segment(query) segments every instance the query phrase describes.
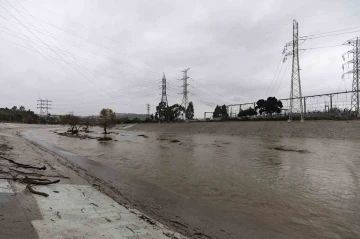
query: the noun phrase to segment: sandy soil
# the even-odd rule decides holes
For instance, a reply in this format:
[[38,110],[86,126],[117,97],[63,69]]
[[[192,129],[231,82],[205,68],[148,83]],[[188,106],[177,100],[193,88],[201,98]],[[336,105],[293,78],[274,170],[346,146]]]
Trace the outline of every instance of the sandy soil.
[[290,123],[281,121],[268,121],[256,122],[252,121],[238,122],[203,122],[182,124],[180,123],[146,124],[137,124],[132,127],[125,129],[131,131],[139,131],[165,133],[201,134],[226,135],[249,137],[285,137],[308,138],[320,138],[343,139],[360,139],[360,121],[355,120],[349,121],[322,121],[306,121],[302,123],[299,121],[294,121]]

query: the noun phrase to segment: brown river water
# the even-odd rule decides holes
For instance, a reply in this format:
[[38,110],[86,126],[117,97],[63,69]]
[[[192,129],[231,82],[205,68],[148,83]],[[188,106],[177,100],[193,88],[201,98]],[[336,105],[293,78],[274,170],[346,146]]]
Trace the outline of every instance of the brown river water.
[[[79,155],[85,156],[122,171],[128,172],[150,182],[202,202],[212,207],[220,208],[226,213],[232,214],[291,236],[309,238],[360,238],[360,140],[302,138],[269,138],[198,134],[190,135],[171,133],[144,133],[148,138],[138,136],[140,132],[123,131],[119,130],[117,135],[111,135],[116,141],[101,143],[93,139],[79,139],[56,135],[48,129],[35,131],[40,138]],[[93,136],[101,135],[93,132]],[[170,142],[176,139],[180,142]]]

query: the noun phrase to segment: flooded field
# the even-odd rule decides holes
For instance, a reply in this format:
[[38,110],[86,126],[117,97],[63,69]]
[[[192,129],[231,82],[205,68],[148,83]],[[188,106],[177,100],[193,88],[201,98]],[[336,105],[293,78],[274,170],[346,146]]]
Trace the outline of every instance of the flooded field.
[[[128,172],[157,185],[207,204],[212,207],[220,208],[226,213],[232,214],[291,236],[309,238],[360,238],[360,139],[335,139],[313,136],[309,138],[301,137],[245,137],[216,134],[195,134],[148,132],[117,130],[110,136],[118,141],[102,142],[92,139],[82,139],[60,136],[48,129],[41,129],[34,131],[39,138],[75,153],[120,170]],[[94,132],[90,136],[101,136],[100,132]],[[65,132],[63,127],[57,132]]]

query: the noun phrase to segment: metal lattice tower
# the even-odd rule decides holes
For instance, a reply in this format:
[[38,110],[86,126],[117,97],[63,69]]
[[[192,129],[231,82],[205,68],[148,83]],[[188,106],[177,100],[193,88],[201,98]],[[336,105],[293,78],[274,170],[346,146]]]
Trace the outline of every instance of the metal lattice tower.
[[150,118],[150,104],[146,104],[147,113],[147,117]]
[[166,88],[167,90],[166,80],[165,73],[163,73],[162,84],[162,93],[161,102],[167,103],[166,104],[167,107],[168,105],[167,97]]
[[345,72],[342,76],[343,79],[345,74],[351,74],[353,75],[352,88],[351,99],[351,103],[350,114],[353,110],[354,111],[356,116],[358,116],[360,112],[359,111],[359,58],[359,37],[349,40],[342,45],[349,45],[353,46],[353,49],[342,55],[344,61],[345,59],[344,55],[348,55],[352,54],[353,58],[352,59],[348,61],[342,66],[344,71],[344,65],[348,65],[352,64],[353,68],[352,70]]
[[[186,112],[188,101],[188,94],[189,92],[187,87],[190,85],[187,83],[187,79],[189,78],[187,75],[187,73],[190,68],[188,68],[182,71],[183,73],[183,78],[181,79],[183,82],[182,86],[181,86],[183,89],[183,93],[182,91],[183,96],[182,105],[183,105],[185,109],[185,113]],[[185,115],[184,113],[184,116],[186,119]]]
[[46,125],[47,124],[49,112],[49,109],[51,109],[52,101],[45,99],[47,100],[43,100],[39,98],[40,99],[36,101],[38,102],[37,104],[37,108],[40,109],[40,118],[44,117],[45,112],[46,113],[45,117],[46,121]]
[[[298,45],[299,47],[298,28],[298,22],[295,20],[293,20],[293,40],[285,45],[284,54],[285,52],[284,62],[287,58],[287,56],[292,56],[292,71],[291,82],[290,99],[289,120],[287,121],[291,122],[294,113],[300,113],[302,123],[304,121],[303,102],[302,94],[300,77],[299,56],[299,50]],[[290,50],[286,52],[286,51],[289,46]]]

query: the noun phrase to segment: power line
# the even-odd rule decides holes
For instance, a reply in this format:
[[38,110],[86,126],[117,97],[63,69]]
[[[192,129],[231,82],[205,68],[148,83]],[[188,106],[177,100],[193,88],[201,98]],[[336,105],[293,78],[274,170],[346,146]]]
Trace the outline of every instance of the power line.
[[333,31],[320,33],[316,34],[308,35],[299,37],[299,39],[311,37],[321,35],[332,33],[336,32],[343,31],[351,30],[360,28],[360,27],[355,27],[351,28],[343,29]]
[[323,35],[311,37],[305,37],[307,40],[314,39],[322,38],[327,37],[329,37],[341,35],[353,33],[360,32],[360,30],[356,31],[353,31],[349,32],[341,33],[326,35],[323,36]]
[[[94,82],[79,71],[67,61],[60,55],[55,51],[49,47],[49,45],[40,38],[31,30],[26,26],[17,18],[10,12],[8,10],[7,13],[10,15],[26,29],[39,40],[45,45],[48,47],[66,63],[71,67],[76,70],[79,74],[81,74],[90,82],[94,84],[95,84]],[[1,7],[6,11],[6,9],[0,4]],[[99,92],[103,93],[102,91]],[[9,5],[11,6],[10,3]]]
[[[72,32],[68,31],[67,30],[57,26],[44,20],[34,17],[35,18],[47,24],[66,32],[70,34],[78,37],[93,44],[95,44],[109,50],[109,51],[113,51],[116,52],[116,53],[128,58],[139,62],[150,67],[160,69],[162,68],[155,66],[148,63],[131,57],[122,53],[118,52],[94,42],[80,36]],[[112,38],[102,34],[99,34],[109,39],[118,43],[120,43],[119,41],[112,39]],[[18,4],[24,9],[27,14],[32,15],[20,4],[17,0],[17,4]],[[65,17],[61,17],[69,21],[73,22],[77,23],[76,22]],[[90,29],[90,28],[81,24],[83,28],[84,27]],[[61,15],[57,14],[55,14],[59,16]],[[28,2],[30,2],[29,0]],[[7,4],[9,4],[8,2]]]
[[282,82],[287,72],[287,71],[290,61],[288,61],[286,65],[285,69],[280,81],[276,90],[274,93],[275,96],[280,88]]
[[335,45],[331,46],[326,46],[320,47],[322,46],[319,47],[309,48],[303,49],[306,50],[313,50],[317,49],[330,48],[338,47],[342,47],[345,45]]
[[[95,51],[84,48],[84,45],[78,45],[63,39],[58,36],[55,35],[48,32],[45,32],[45,35],[48,35],[52,37],[53,39],[58,40],[72,46],[77,48],[78,49],[91,53],[98,56],[101,56],[111,61],[122,64],[123,65],[126,67],[139,71],[144,71],[148,73],[153,74],[158,76],[158,73],[150,72],[145,70],[145,69],[137,67],[125,62],[112,57],[100,52]],[[42,34],[43,31],[33,26],[32,27],[28,27],[34,29],[40,33]],[[0,17],[1,17],[8,21],[12,21],[10,20],[5,18],[4,16],[0,15]],[[72,53],[64,51],[68,54],[70,55],[74,55]],[[18,24],[20,23],[16,22],[14,22]]]

